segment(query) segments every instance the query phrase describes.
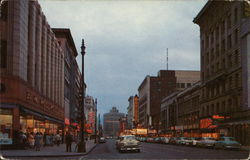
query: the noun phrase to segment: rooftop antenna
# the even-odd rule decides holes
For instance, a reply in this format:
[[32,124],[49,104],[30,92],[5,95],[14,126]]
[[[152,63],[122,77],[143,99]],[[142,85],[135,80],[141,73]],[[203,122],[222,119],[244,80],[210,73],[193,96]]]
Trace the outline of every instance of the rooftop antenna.
[[166,50],[166,70],[168,70],[168,47]]

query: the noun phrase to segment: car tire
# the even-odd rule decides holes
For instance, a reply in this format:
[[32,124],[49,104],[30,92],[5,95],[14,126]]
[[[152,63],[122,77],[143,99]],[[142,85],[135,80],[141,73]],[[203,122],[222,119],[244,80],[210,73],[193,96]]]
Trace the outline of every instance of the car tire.
[[140,153],[140,149],[138,149],[137,152]]

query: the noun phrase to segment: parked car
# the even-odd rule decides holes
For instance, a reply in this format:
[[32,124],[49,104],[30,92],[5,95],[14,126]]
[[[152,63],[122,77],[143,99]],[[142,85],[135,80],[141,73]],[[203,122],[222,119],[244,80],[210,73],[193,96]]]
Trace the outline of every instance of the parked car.
[[184,144],[187,145],[192,145],[192,140],[195,138],[191,137],[187,137],[184,141]]
[[192,141],[191,145],[194,146],[198,145],[197,144],[197,142],[198,144],[201,139],[200,137],[196,137],[192,138],[191,142]]
[[185,144],[185,140],[188,138],[184,137],[177,137],[176,142],[176,144],[184,145]]
[[147,137],[147,142],[151,142],[150,143],[154,142],[154,138],[151,137]]
[[239,149],[241,148],[241,144],[240,143],[236,141],[234,137],[222,137],[218,139],[219,140],[215,142],[214,147],[214,148],[229,149]]
[[153,141],[155,143],[160,143],[161,140],[160,137],[155,137]]
[[118,138],[116,142],[116,147],[120,152],[125,151],[135,151],[140,152],[140,148],[139,146],[140,142],[136,140],[134,135],[125,135],[118,137]]
[[214,145],[216,142],[216,140],[214,138],[210,137],[202,137],[200,141],[197,141],[196,145],[197,143],[197,146],[204,147],[214,147]]
[[170,139],[169,137],[161,137],[160,139],[161,141],[160,142],[164,144],[168,144]]
[[99,143],[106,143],[106,141],[105,137],[101,137],[100,136]]
[[169,141],[170,144],[176,144],[176,141],[177,137],[171,137]]

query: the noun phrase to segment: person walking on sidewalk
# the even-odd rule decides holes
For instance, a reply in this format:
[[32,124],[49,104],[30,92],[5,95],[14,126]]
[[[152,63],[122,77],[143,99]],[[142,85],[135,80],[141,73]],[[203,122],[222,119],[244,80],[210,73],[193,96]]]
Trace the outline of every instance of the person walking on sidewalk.
[[55,139],[57,146],[59,146],[61,141],[61,137],[59,133],[60,132],[58,132],[55,137]]
[[73,139],[72,135],[68,132],[67,131],[66,138],[66,150],[67,152],[71,152],[71,145],[73,141]]
[[30,148],[34,148],[35,139],[34,138],[34,133],[32,131],[29,135],[28,140],[30,147]]
[[36,151],[40,151],[41,143],[42,136],[37,132],[34,138],[35,138],[35,147]]

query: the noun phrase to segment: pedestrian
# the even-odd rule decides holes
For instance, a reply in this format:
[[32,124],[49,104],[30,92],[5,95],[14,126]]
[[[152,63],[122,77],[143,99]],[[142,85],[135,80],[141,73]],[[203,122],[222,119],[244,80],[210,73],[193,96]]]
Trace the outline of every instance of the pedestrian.
[[54,144],[54,134],[52,134],[50,135],[50,139],[49,142],[50,140],[50,145],[53,146]]
[[72,135],[68,132],[66,134],[66,150],[67,152],[71,152],[71,145],[73,141],[73,139]]
[[41,143],[42,137],[39,132],[37,132],[34,138],[35,140],[35,144],[34,142],[35,148],[36,151],[40,151]]
[[47,134],[45,138],[46,140],[45,141],[46,143],[46,147],[47,145],[50,146],[50,141],[51,139],[49,134]]
[[34,148],[35,139],[34,138],[34,133],[32,131],[29,135],[28,140],[30,148]]
[[55,139],[57,146],[59,146],[61,141],[61,137],[59,133],[60,132],[58,132],[55,137]]

